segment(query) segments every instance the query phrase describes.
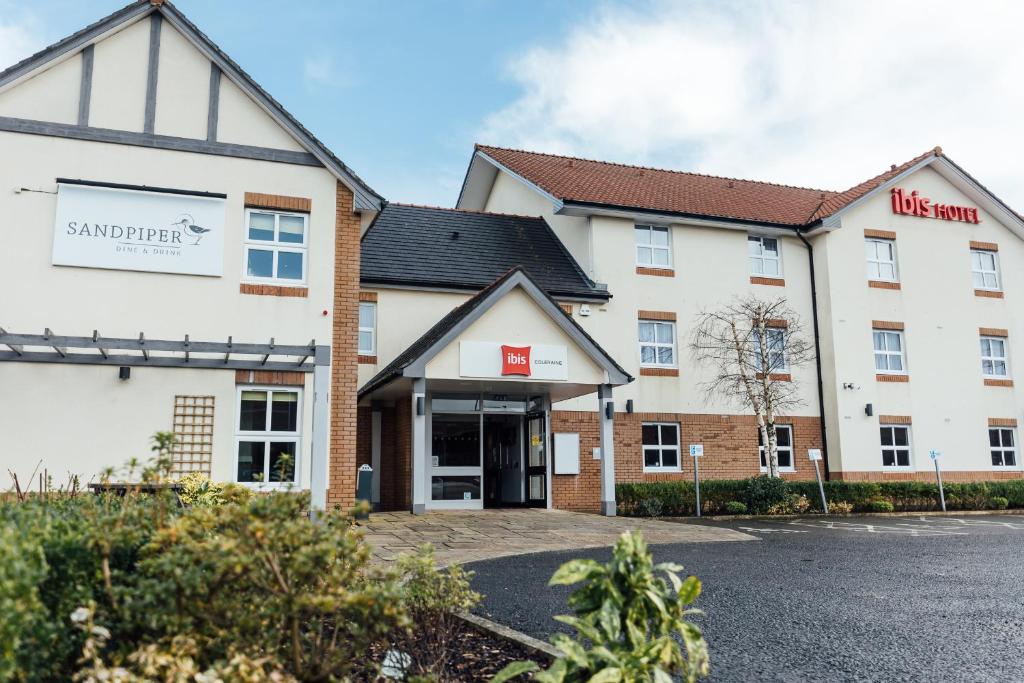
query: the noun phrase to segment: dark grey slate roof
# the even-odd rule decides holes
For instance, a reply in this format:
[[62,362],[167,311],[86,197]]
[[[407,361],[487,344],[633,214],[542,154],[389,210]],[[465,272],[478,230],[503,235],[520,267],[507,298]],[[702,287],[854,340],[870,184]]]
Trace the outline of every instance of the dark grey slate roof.
[[615,371],[624,378],[624,384],[634,380],[571,316],[564,312],[535,279],[523,267],[516,267],[500,276],[476,294],[442,318],[366,383],[357,393],[360,399],[401,376],[407,368],[444,338],[446,334],[481,307],[488,307],[494,303],[493,297],[498,296],[502,285],[511,280],[513,285],[520,283],[529,294],[532,289],[535,297],[544,297],[555,305],[550,308],[571,326],[573,332],[593,348],[593,352],[602,358],[606,367]]
[[521,266],[549,294],[556,297],[580,297],[606,301],[610,296],[606,288],[598,288],[586,275],[543,218],[394,204],[387,204],[361,240],[361,279],[363,283],[440,287],[473,290],[482,289],[510,270]]

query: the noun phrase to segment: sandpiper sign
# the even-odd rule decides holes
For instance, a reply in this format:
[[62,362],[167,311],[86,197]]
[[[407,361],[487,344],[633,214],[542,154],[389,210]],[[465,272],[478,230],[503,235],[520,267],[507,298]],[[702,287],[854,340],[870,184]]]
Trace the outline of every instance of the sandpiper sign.
[[206,193],[190,193],[152,189],[129,189],[123,186],[88,184],[71,181],[58,181],[58,192],[52,263],[56,265],[199,275],[221,276],[223,272],[223,256],[225,196]]

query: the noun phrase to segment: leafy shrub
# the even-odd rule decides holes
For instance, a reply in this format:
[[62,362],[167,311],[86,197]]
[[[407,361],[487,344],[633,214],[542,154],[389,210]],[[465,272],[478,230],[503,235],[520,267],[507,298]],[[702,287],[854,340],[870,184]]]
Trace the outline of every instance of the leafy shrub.
[[995,496],[990,499],[990,504],[993,509],[1002,510],[1007,509],[1009,505],[1009,502],[1007,498],[999,496]]
[[780,478],[765,476],[759,476],[747,480],[744,489],[744,501],[750,511],[754,514],[767,514],[772,507],[786,502],[788,494],[786,482]]
[[829,501],[828,504],[830,514],[841,515],[847,515],[853,512],[854,504],[844,501]]
[[[572,585],[583,582],[569,597],[569,605],[576,615],[555,617],[575,629],[576,637],[558,633],[551,641],[565,654],[543,672],[534,662],[518,662],[505,667],[491,683],[502,683],[525,673],[536,672],[533,679],[541,683],[557,683],[632,681],[671,681],[673,676],[691,682],[709,674],[707,647],[699,628],[685,619],[696,611],[687,608],[700,594],[700,583],[693,575],[683,580],[677,575],[684,568],[671,562],[655,565],[640,532],[626,532],[617,540],[610,563],[601,564],[593,560],[576,560],[564,563],[552,577],[548,585]],[[679,642],[685,646],[685,656]]]
[[730,501],[725,504],[725,511],[730,514],[745,514],[747,511],[747,506],[743,502],[737,501]]
[[868,511],[873,512],[886,513],[894,511],[894,506],[892,502],[883,499],[879,499],[870,502],[868,505]]
[[788,493],[785,500],[769,507],[767,513],[771,515],[800,514],[806,513],[810,508],[810,502],[806,496]]
[[640,517],[658,517],[662,516],[664,509],[664,505],[661,499],[655,497],[639,500],[637,512]]

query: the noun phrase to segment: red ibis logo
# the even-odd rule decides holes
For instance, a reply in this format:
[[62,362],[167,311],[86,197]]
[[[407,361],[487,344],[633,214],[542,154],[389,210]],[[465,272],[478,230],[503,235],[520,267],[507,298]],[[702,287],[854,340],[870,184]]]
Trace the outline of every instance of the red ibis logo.
[[517,347],[506,345],[501,345],[502,361],[502,376],[510,375],[531,376],[531,364],[530,360],[531,346]]

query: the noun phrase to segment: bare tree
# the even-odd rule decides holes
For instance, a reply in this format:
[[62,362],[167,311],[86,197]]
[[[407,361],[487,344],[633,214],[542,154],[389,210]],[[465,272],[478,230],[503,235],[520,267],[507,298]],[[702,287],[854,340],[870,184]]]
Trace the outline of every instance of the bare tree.
[[813,343],[805,337],[800,317],[790,308],[784,296],[767,302],[751,295],[737,298],[716,310],[705,310],[697,316],[690,346],[695,362],[713,368],[714,377],[703,384],[708,397],[723,398],[754,413],[764,449],[768,473],[773,477],[779,477],[777,441],[775,423],[777,417],[803,405],[798,384],[792,378],[792,370],[813,360],[815,356]]

